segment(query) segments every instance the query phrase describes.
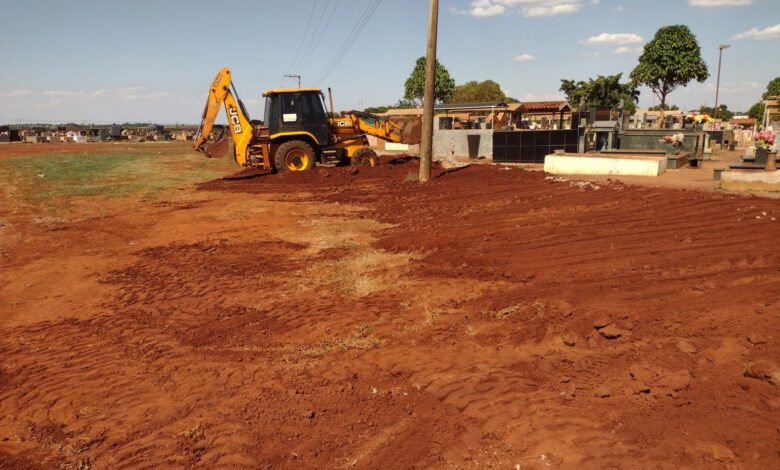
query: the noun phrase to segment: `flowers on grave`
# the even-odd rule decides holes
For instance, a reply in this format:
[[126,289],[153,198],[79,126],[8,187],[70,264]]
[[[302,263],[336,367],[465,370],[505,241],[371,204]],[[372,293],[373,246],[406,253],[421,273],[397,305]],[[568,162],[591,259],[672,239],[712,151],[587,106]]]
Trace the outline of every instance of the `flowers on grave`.
[[770,149],[775,143],[775,134],[771,131],[761,131],[763,132],[758,132],[754,135],[754,139],[756,143],[756,147],[762,149]]
[[687,123],[699,124],[710,123],[714,121],[712,117],[705,113],[701,113],[691,112],[686,115],[685,119]]
[[670,144],[674,146],[674,147],[678,147],[682,145],[685,136],[681,133],[669,135],[662,136],[659,140],[660,143]]

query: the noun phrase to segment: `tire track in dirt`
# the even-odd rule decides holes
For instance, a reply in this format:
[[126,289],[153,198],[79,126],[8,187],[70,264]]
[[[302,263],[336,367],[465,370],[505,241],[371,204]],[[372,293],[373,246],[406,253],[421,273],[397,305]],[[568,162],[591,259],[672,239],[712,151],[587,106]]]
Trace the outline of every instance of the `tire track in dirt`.
[[[316,467],[322,461],[346,465],[354,461],[369,469],[385,461],[398,447],[408,450],[400,462],[438,462],[458,432],[458,424],[447,417],[445,408],[430,395],[408,388],[383,371],[343,372],[340,377],[323,379],[316,367],[327,362],[326,375],[332,375],[341,350],[349,350],[349,343],[338,340],[349,330],[376,319],[378,311],[389,309],[380,302],[358,300],[347,306],[366,311],[364,315],[344,315],[339,297],[323,295],[304,306],[289,291],[285,280],[299,267],[303,246],[279,242],[233,243],[218,240],[191,244],[178,243],[139,251],[134,262],[103,277],[103,283],[118,286],[115,299],[104,304],[104,313],[87,321],[70,320],[8,330],[0,342],[0,356],[14,359],[4,364],[0,402],[4,411],[0,426],[31,460],[98,468],[135,468],[165,465],[177,466]],[[263,310],[235,303],[231,292],[244,292],[244,297],[263,304]],[[377,439],[375,429],[391,429],[398,418],[406,421],[403,436],[393,431]],[[444,432],[446,438],[436,445],[434,432]]]
[[[623,318],[628,327],[623,334],[642,331],[632,337],[633,347],[602,344],[592,353],[601,359],[593,365],[588,358],[560,380],[570,384],[578,376],[586,396],[571,394],[579,409],[583,401],[597,410],[604,400],[591,395],[603,383],[618,383],[621,389],[630,377],[610,369],[628,370],[632,362],[668,363],[669,355],[657,353],[675,344],[668,337],[669,330],[684,330],[687,315],[694,319],[729,304],[746,306],[741,313],[712,321],[709,334],[679,331],[717,347],[718,339],[736,333],[743,343],[750,332],[740,325],[777,332],[777,317],[757,317],[769,307],[776,308],[780,286],[780,259],[765,243],[780,232],[770,218],[778,216],[777,204],[767,201],[678,191],[662,192],[638,188],[606,187],[601,191],[585,191],[574,198],[565,193],[553,203],[558,206],[594,204],[596,210],[563,214],[565,222],[557,225],[555,235],[541,238],[499,214],[511,214],[511,205],[501,202],[502,193],[492,188],[479,194],[466,188],[458,198],[480,208],[480,215],[449,218],[446,233],[431,231],[415,221],[420,209],[398,210],[438,199],[417,193],[407,196],[392,194],[393,206],[380,209],[380,220],[400,224],[379,243],[390,249],[436,251],[423,262],[444,265],[439,274],[456,269],[461,277],[485,277],[485,263],[501,263],[493,276],[513,278],[531,271],[536,276],[529,286],[514,294],[521,299],[558,291],[573,301]],[[504,388],[491,386],[487,383],[480,394],[493,414],[482,418],[485,423],[526,422],[538,414],[544,415],[543,431],[530,426],[515,435],[510,428],[502,430],[506,436],[523,436],[518,444],[527,462],[541,464],[539,454],[552,461],[563,456],[568,463],[616,465],[653,456],[661,460],[671,446],[680,461],[724,463],[738,459],[728,448],[705,440],[689,449],[666,430],[656,430],[661,441],[655,450],[640,440],[614,447],[614,433],[624,424],[614,417],[613,429],[592,430],[592,418],[575,418],[579,411],[550,404],[567,393],[564,385],[522,405],[513,417],[503,398]],[[469,407],[452,398],[475,392],[468,373],[486,359],[483,351],[469,355],[459,339],[457,348],[449,352],[437,351],[438,356],[458,358],[444,363],[424,361],[410,372],[446,403],[450,400],[467,414]],[[696,430],[704,439],[733,433],[733,429],[751,429],[733,412]],[[750,387],[741,381],[741,370],[755,353],[746,351],[729,361],[732,387]],[[664,377],[676,378],[673,363],[670,370],[657,369],[656,387],[671,390],[672,401],[682,395]],[[755,273],[756,289],[738,292],[729,289],[729,279]],[[577,345],[591,339],[605,341],[594,332],[591,318],[579,322]],[[642,407],[645,397],[621,390],[619,403],[608,408]],[[705,396],[704,403],[693,406],[692,423],[707,419],[714,395]],[[660,415],[649,418],[677,421],[665,411],[678,406],[665,403],[663,395],[651,398]],[[751,398],[755,409],[777,410],[764,389]],[[533,395],[507,375],[494,380],[524,396]],[[754,449],[754,455],[771,455],[771,448],[743,438],[738,444]],[[594,203],[619,188],[619,204],[604,208]],[[528,199],[543,198],[550,190],[536,186],[513,189],[518,192],[532,191]],[[759,419],[756,423],[773,442],[771,419]],[[656,318],[632,312],[637,302],[644,302]],[[639,215],[644,211],[654,223],[641,231]],[[531,208],[521,220],[536,229],[543,224],[527,217],[535,208]],[[762,306],[753,307],[756,292],[769,295]],[[706,368],[706,359],[686,364],[689,369]],[[492,356],[486,369],[493,373],[501,369]],[[635,266],[650,268],[646,274],[625,272]],[[739,212],[751,210],[756,220],[738,217]],[[544,360],[546,351],[527,358],[530,362]],[[688,392],[691,384],[683,377],[680,392]],[[481,346],[505,343],[492,337]],[[488,227],[478,224],[477,217],[492,221]],[[620,419],[634,419],[631,412],[621,412]],[[660,200],[646,205],[648,193]],[[739,318],[742,312],[753,317],[747,322]],[[571,428],[572,438],[565,438],[565,429]],[[527,381],[546,382],[532,375]],[[759,357],[768,358],[765,351],[757,351]],[[542,214],[538,217],[555,217],[555,213]],[[352,197],[350,203],[365,203]],[[667,344],[652,344],[660,338]],[[525,357],[519,351],[513,358]],[[399,245],[399,238],[410,241]],[[450,252],[456,259],[445,259]],[[571,452],[585,448],[590,452]],[[709,428],[716,433],[701,432]]]
[[103,282],[117,290],[97,317],[12,328],[0,336],[0,426],[16,459],[108,468],[138,468],[147,466],[278,468],[350,467],[371,468],[425,467],[578,468],[774,466],[780,442],[775,428],[780,408],[771,374],[777,369],[780,293],[780,257],[768,240],[777,239],[777,202],[715,194],[628,187],[615,182],[597,186],[550,179],[539,173],[479,166],[437,176],[426,186],[402,182],[410,166],[386,170],[387,181],[339,172],[334,181],[319,172],[311,182],[272,177],[214,183],[206,187],[363,207],[351,217],[364,217],[380,228],[371,249],[408,258],[391,273],[370,273],[389,283],[363,297],[339,289],[335,279],[314,289],[299,288],[313,271],[350,257],[355,247],[316,251],[302,243],[276,242],[247,234],[240,242],[214,239],[142,249],[125,266],[103,275]]

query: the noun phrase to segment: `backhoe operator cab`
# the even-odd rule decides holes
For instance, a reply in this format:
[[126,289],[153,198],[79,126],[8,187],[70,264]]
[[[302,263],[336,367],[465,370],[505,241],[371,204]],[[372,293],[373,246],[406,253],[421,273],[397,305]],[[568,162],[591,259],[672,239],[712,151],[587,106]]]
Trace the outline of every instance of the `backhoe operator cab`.
[[269,138],[275,142],[281,142],[275,150],[274,166],[280,170],[302,171],[311,168],[317,159],[322,161],[323,156],[320,149],[329,145],[330,135],[329,121],[325,110],[323,93],[318,89],[281,89],[265,91],[264,95],[266,99],[264,123],[268,129]]
[[305,89],[278,89],[266,91],[263,95],[266,99],[265,108],[265,122],[268,138],[272,142],[270,151],[274,156],[274,167],[281,171],[303,171],[312,168],[315,163],[339,163],[374,167],[377,163],[377,154],[370,148],[367,136],[371,135],[387,141],[420,143],[414,137],[404,136],[404,130],[398,124],[376,116],[356,111],[347,112],[338,117],[329,118],[322,91],[316,88]]
[[296,132],[300,131],[310,133],[319,145],[327,145],[329,138],[329,131],[328,118],[325,110],[322,92],[316,89],[301,89],[297,91],[281,90],[273,90],[263,93],[266,98],[265,107],[265,122],[272,136],[283,132]]

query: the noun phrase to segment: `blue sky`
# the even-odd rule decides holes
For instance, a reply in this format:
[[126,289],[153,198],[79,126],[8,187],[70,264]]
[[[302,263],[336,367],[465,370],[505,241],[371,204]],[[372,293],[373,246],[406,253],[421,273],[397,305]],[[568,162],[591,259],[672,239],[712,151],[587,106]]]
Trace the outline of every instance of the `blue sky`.
[[[234,81],[253,118],[262,118],[262,89],[295,85],[284,73],[302,73],[304,86],[333,87],[337,110],[394,103],[402,96],[404,83],[417,57],[424,55],[427,23],[427,0],[382,0],[355,42],[346,40],[374,0],[235,0],[228,2],[192,0],[86,0],[63,2],[58,0],[0,1],[0,123],[50,121],[195,123],[199,120],[208,85],[221,66],[230,66]],[[704,84],[693,84],[672,94],[669,101],[684,108],[713,103],[719,44],[732,44],[724,53],[719,100],[735,110],[744,110],[758,100],[768,81],[780,74],[780,0],[440,0],[439,59],[457,81],[495,79],[509,95],[522,100],[556,99],[561,78],[579,79],[623,72],[626,77],[636,64],[640,49],[661,25],[686,24],[696,34],[713,77]],[[330,74],[324,73],[346,43],[352,45]],[[643,88],[640,105],[653,104],[652,94]]]

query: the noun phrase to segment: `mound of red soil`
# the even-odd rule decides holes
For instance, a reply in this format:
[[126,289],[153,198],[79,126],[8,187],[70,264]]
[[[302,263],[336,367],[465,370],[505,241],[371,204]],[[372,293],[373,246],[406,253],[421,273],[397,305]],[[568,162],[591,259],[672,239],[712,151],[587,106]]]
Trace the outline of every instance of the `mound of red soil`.
[[[419,168],[419,159],[415,157],[405,156],[380,156],[378,165],[374,167],[340,166],[319,166],[310,171],[302,172],[272,172],[251,168],[245,169],[231,176],[201,184],[198,188],[204,190],[219,190],[258,191],[271,190],[280,186],[293,186],[299,189],[310,190],[313,186],[322,187],[341,186],[354,183],[396,183],[413,182],[417,180]],[[435,161],[432,166],[432,177],[440,176],[446,171]]]

